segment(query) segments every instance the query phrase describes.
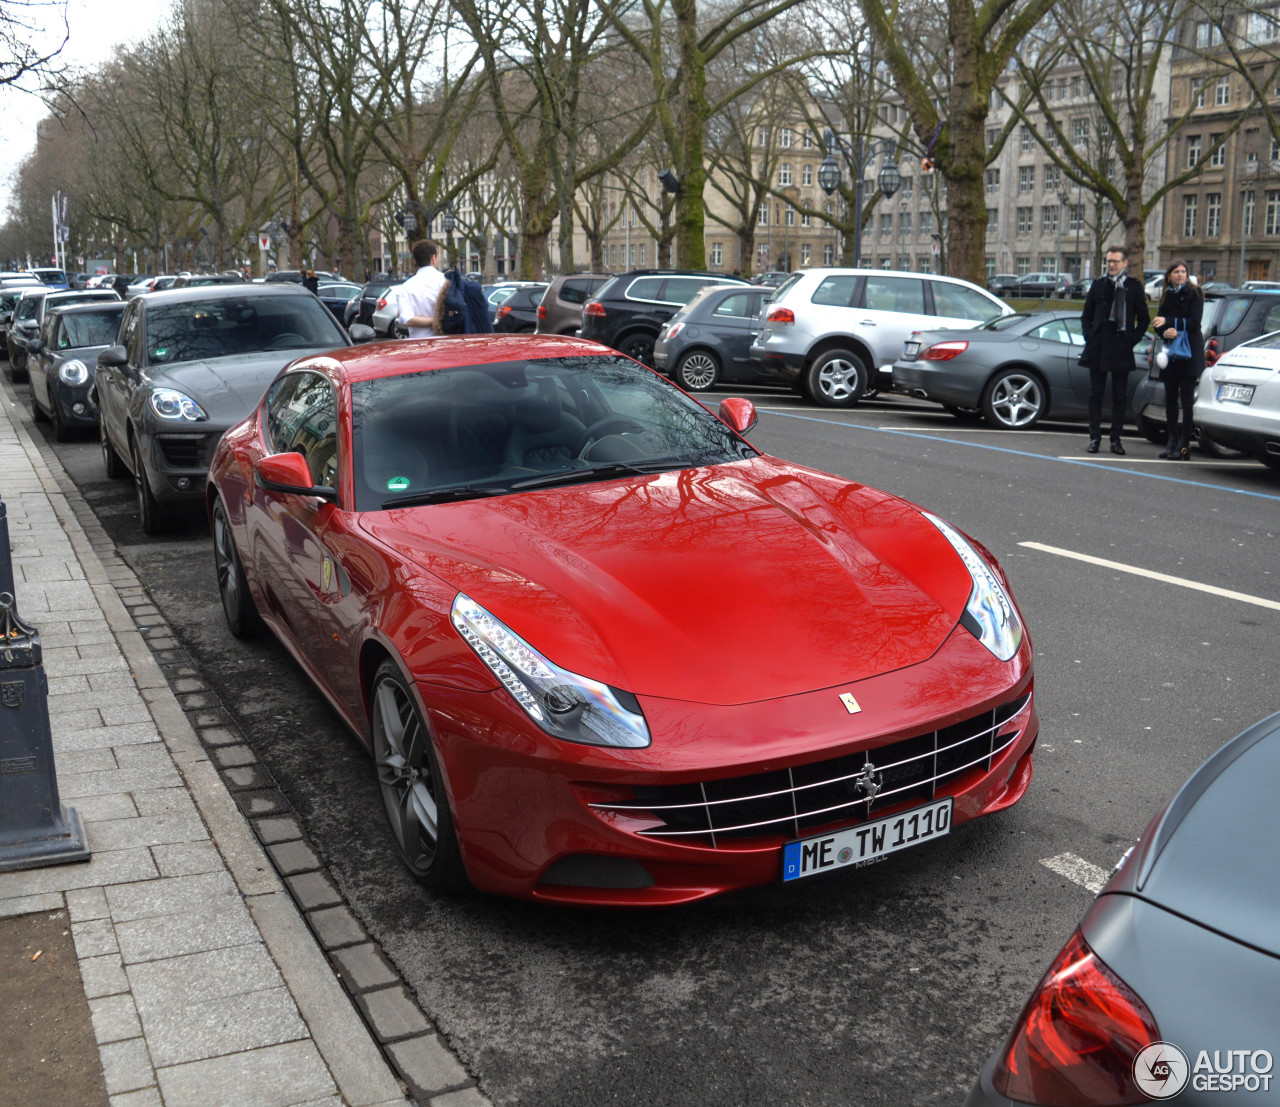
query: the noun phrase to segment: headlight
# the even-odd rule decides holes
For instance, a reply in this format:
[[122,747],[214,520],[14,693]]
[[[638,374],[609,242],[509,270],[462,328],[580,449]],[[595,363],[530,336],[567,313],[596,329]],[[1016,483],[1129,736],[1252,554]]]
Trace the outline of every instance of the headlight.
[[570,741],[601,746],[640,748],[650,745],[650,733],[637,700],[629,693],[562,669],[543,656],[474,601],[459,593],[451,608],[452,624],[535,724],[552,736]]
[[81,385],[87,382],[90,375],[87,366],[81,361],[73,359],[63,363],[59,371],[59,377],[61,381],[70,385]]
[[960,556],[971,576],[974,585],[960,622],[1001,661],[1008,661],[1018,652],[1023,636],[1023,628],[1010,598],[991,569],[972,546],[951,526],[930,513],[923,512],[924,517],[936,526]]
[[151,409],[158,417],[168,420],[202,421],[209,418],[203,410],[194,400],[182,393],[172,389],[160,388],[152,391],[150,398]]

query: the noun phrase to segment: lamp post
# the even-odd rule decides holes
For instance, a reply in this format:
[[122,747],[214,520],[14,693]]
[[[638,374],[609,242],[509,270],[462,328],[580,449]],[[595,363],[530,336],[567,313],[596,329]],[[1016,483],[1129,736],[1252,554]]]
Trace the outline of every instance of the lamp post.
[[907,267],[904,264],[904,259],[906,252],[906,217],[909,207],[908,201],[904,200],[900,203],[899,224],[899,232],[900,244],[898,260],[898,268],[902,271],[907,271]]
[[[1058,197],[1060,201],[1060,207],[1058,223],[1057,264],[1060,271],[1062,267],[1062,257],[1061,253],[1063,225],[1070,196],[1065,186],[1058,189]],[[1075,274],[1076,278],[1079,279],[1079,274]]]
[[887,199],[892,197],[901,185],[901,174],[891,158],[895,144],[891,139],[868,141],[861,137],[851,142],[827,128],[824,135],[828,153],[818,170],[819,185],[828,196],[832,196],[842,183],[842,173],[833,153],[838,147],[848,160],[855,175],[855,190],[854,267],[861,266],[864,179],[867,169],[877,157],[884,156],[886,160],[877,177],[878,186]]

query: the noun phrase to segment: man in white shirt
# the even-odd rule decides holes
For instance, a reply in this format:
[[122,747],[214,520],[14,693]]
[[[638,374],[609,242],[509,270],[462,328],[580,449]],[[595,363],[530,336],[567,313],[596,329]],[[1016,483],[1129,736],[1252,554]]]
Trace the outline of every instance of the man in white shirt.
[[412,254],[417,270],[411,278],[389,290],[388,298],[395,298],[398,321],[408,328],[410,338],[428,337],[434,334],[433,325],[437,302],[446,282],[445,275],[434,265],[439,250],[435,243],[425,239],[412,244]]

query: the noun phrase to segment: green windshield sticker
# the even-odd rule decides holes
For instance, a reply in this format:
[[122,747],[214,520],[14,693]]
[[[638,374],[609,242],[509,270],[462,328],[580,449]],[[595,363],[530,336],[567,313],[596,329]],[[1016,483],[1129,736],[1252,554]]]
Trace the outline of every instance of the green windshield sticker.
[[167,352],[167,348],[160,348],[155,351],[155,356],[160,357],[165,356]]
[[401,491],[406,490],[410,484],[409,478],[399,476],[391,478],[387,482],[387,489],[391,491]]

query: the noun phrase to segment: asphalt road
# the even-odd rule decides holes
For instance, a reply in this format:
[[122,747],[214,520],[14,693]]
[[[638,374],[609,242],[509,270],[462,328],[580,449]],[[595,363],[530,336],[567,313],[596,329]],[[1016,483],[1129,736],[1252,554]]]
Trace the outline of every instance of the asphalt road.
[[1042,862],[1066,854],[1107,871],[1193,769],[1226,740],[1280,706],[1280,610],[1024,545],[1041,545],[1271,601],[1280,601],[1280,477],[1255,462],[1158,462],[1155,446],[1132,439],[1128,458],[1086,457],[1084,429],[1050,424],[1025,433],[993,432],[909,400],[872,401],[849,413],[826,412],[783,392],[743,389],[763,410],[751,441],[771,453],[891,490],[947,518],[980,539],[1001,559],[1012,581],[1035,645],[1041,731],[1032,788],[1019,806],[866,870],[758,889],[681,909],[638,913],[557,909],[479,896],[437,897],[419,888],[396,860],[367,756],[276,642],[237,643],[225,628],[216,595],[209,539],[198,521],[156,541],[140,534],[129,481],[106,480],[95,439],[52,447],[298,810],[339,885],[493,1101],[500,1104],[956,1104],[1089,903],[1090,892]]

